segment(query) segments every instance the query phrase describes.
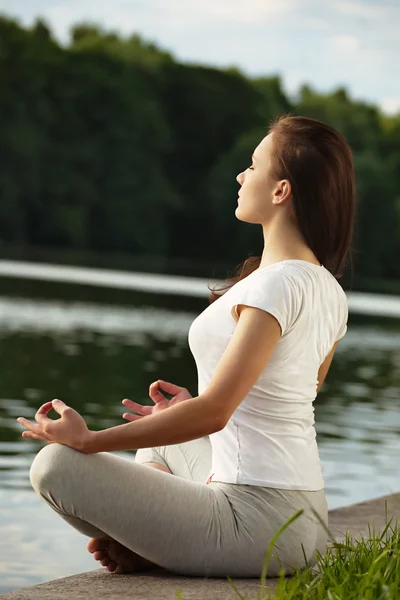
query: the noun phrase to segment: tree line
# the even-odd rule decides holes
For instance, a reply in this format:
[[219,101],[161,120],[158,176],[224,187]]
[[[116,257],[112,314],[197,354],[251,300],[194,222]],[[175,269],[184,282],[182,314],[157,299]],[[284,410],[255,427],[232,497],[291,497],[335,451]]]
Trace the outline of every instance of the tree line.
[[252,151],[265,134],[270,120],[288,111],[322,120],[345,134],[354,154],[358,200],[354,248],[355,270],[361,277],[400,280],[400,116],[385,117],[376,106],[351,99],[344,88],[325,95],[302,85],[295,101],[285,94],[279,77],[250,78],[235,68],[223,69],[177,62],[171,54],[135,35],[126,38],[87,23],[72,27],[69,45],[60,46],[47,24],[39,20],[29,29],[6,17],[0,19],[0,248],[44,248],[202,261],[213,269],[218,262],[234,266],[251,255],[262,252],[262,228],[237,221],[235,214],[238,186],[235,175],[248,166]]

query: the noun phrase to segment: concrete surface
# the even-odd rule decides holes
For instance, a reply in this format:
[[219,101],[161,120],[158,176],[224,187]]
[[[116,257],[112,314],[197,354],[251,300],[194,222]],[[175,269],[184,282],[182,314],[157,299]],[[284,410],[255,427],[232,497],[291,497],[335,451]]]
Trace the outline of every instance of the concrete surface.
[[[92,599],[123,600],[177,600],[177,589],[182,592],[184,600],[238,600],[239,597],[226,579],[208,579],[197,577],[180,577],[161,569],[141,574],[119,575],[111,574],[102,568],[95,571],[58,579],[42,584],[17,590],[0,595],[1,600],[88,600]],[[375,527],[376,534],[382,531],[386,522],[385,501],[387,501],[387,516],[395,521],[400,518],[400,492],[369,501],[329,511],[329,524],[331,532],[338,541],[344,538],[347,529],[355,538],[369,537],[368,524]],[[255,600],[261,587],[259,579],[233,579],[240,593],[248,599]],[[274,579],[267,582],[271,590],[274,586]]]

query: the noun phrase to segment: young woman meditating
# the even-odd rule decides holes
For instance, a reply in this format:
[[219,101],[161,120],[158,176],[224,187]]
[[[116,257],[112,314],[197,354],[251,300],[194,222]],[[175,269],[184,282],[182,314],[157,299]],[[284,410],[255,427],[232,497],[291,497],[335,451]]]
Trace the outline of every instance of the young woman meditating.
[[[110,571],[118,573],[145,570],[158,565],[178,574],[202,576],[260,577],[270,541],[282,525],[300,509],[305,511],[279,537],[267,574],[274,577],[282,565],[287,571],[315,564],[316,551],[324,552],[326,542],[327,506],[315,433],[313,402],[329,369],[337,344],[346,333],[348,316],[347,297],[338,281],[352,243],[355,208],[354,176],[351,151],[343,136],[329,126],[307,118],[290,116],[276,120],[254,151],[251,165],[236,177],[240,187],[236,216],[241,221],[262,225],[264,238],[263,256],[246,260],[239,274],[222,289],[212,291],[210,305],[192,322],[187,339],[198,369],[198,395],[192,398],[186,389],[161,381],[150,385],[151,408],[125,399],[122,404],[136,412],[123,415],[130,422],[99,431],[91,431],[77,411],[56,399],[41,406],[35,416],[35,423],[23,418],[17,419],[26,429],[22,436],[49,442],[35,457],[30,472],[33,488],[62,518],[89,538],[88,549]],[[135,461],[117,456],[111,452],[138,449]],[[168,403],[159,388],[177,395]],[[62,416],[55,421],[47,416],[52,408]]]

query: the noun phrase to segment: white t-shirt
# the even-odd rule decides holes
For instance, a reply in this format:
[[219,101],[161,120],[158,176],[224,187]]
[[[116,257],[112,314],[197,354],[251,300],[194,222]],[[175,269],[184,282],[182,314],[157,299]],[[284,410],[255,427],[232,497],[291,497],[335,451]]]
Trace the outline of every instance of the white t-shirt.
[[188,336],[189,346],[196,363],[198,375],[198,396],[206,390],[234,331],[237,323],[236,304],[243,304],[263,309],[274,316],[281,325],[282,335],[268,363],[256,383],[231,416],[226,426],[220,431],[210,435],[212,450],[212,466],[209,480],[295,490],[318,490],[324,487],[316,438],[313,402],[316,396],[318,369],[337,341],[346,334],[348,315],[347,296],[336,279],[325,267],[301,260],[285,260],[254,271],[244,279],[238,282],[209,306],[192,322]]

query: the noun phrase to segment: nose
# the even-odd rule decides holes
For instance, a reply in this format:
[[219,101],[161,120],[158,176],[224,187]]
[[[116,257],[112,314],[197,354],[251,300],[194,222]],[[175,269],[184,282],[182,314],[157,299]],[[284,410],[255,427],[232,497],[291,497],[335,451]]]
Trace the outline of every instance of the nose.
[[243,172],[242,172],[238,174],[236,178],[237,182],[241,185],[243,184]]

